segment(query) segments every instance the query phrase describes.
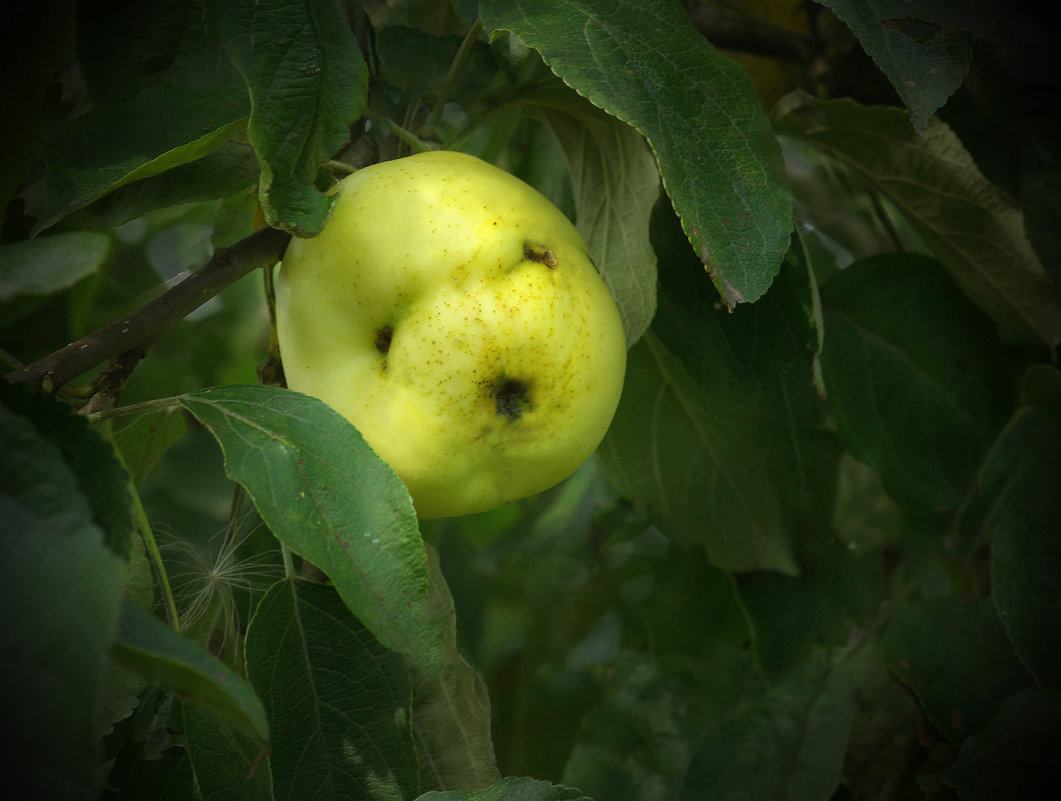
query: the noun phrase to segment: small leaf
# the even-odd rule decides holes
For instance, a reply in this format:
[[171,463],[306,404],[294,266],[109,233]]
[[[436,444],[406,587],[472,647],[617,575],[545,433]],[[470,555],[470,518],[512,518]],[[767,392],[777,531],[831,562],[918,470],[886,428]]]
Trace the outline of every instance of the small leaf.
[[247,133],[262,165],[261,202],[267,224],[307,237],[320,231],[331,208],[331,200],[314,186],[320,166],[348,141],[350,127],[365,109],[368,71],[347,20],[334,0],[257,0],[207,0],[207,23],[210,31],[221,39],[246,83],[253,107]]
[[113,438],[116,445],[121,451],[123,462],[131,475],[135,485],[139,486],[170,447],[185,435],[187,427],[183,416],[173,408],[139,414],[134,420],[114,429]]
[[152,679],[156,679],[187,702],[198,706],[228,725],[263,744],[267,742],[269,729],[264,708],[249,684],[226,665],[148,613],[127,601],[123,604],[117,639],[113,647],[114,656],[124,665]]
[[552,91],[531,96],[535,112],[552,130],[564,152],[574,193],[577,228],[587,244],[591,256],[620,308],[628,346],[639,340],[651,322],[656,310],[656,258],[649,236],[649,218],[659,195],[659,176],[655,161],[637,131],[603,112],[573,93]]
[[1051,348],[1061,343],[1061,290],[1052,282],[1027,238],[1019,204],[985,179],[970,156],[948,126],[933,119],[920,137],[909,126],[906,114],[896,109],[862,106],[850,100],[820,101],[802,93],[793,93],[779,104],[775,126],[779,134],[805,140],[845,164],[897,207],[970,299],[1007,327],[1033,331]]
[[694,248],[728,307],[757,300],[768,288],[779,267],[793,224],[788,186],[779,149],[760,108],[752,82],[743,68],[724,56],[693,28],[680,5],[666,0],[554,0],[521,4],[492,0],[482,0],[480,10],[485,29],[493,36],[508,30],[539,52],[555,74],[595,105],[643,133],[656,155],[662,180]]
[[[1031,688],[1031,679],[1017,660],[991,599],[967,603],[954,596],[942,596],[906,604],[898,609],[882,641],[885,660],[889,670],[914,692],[937,730],[955,745],[960,745],[967,736],[984,728],[1004,700],[1017,691]],[[970,693],[968,688],[976,686],[976,693]]]
[[423,794],[415,801],[593,801],[576,789],[554,785],[549,782],[520,777],[521,778],[505,778],[485,788],[471,791],[434,791]]
[[[973,33],[969,12],[954,20],[946,7],[930,0],[912,3],[907,0],[817,0],[844,21],[859,40],[863,48],[885,74],[909,110],[911,121],[918,133],[924,130],[930,117],[961,84],[972,61]],[[958,3],[959,10],[971,9],[971,5]],[[983,24],[976,24],[977,29],[983,30]]]
[[956,789],[963,801],[997,801],[1001,799],[1045,799],[1051,797],[1056,786],[1057,755],[1061,752],[1061,691],[1023,691],[1004,701],[988,728],[965,741],[954,764],[942,771],[918,778],[918,783],[926,793],[944,784]]
[[859,261],[834,276],[821,290],[826,336],[821,361],[829,402],[830,414],[852,455],[877,469],[887,490],[897,501],[934,511],[957,508],[965,497],[976,467],[1010,405],[1010,381],[1005,365],[1005,357],[991,322],[969,303],[932,260],[911,254],[887,254]]
[[[15,300],[29,297],[42,299],[58,291],[69,288],[82,279],[98,271],[110,254],[111,239],[103,234],[72,231],[49,236],[0,245],[0,304],[8,304]],[[0,318],[6,324],[21,316],[22,310],[29,311],[30,307],[23,304],[22,309],[17,308],[0,312]]]
[[282,543],[326,573],[351,611],[388,648],[410,656],[428,671],[441,664],[444,635],[427,621],[428,570],[411,498],[393,471],[372,452],[355,428],[320,400],[287,390],[264,387],[219,387],[182,395],[180,403],[210,430],[223,448],[227,474],[245,487],[266,524]]
[[839,784],[854,708],[852,681],[846,669],[816,666],[808,668],[777,684],[759,699],[712,728],[692,763],[679,796],[682,801],[708,798],[714,801],[773,801],[782,798],[792,801],[829,801]]
[[769,469],[762,456],[766,449],[752,415],[700,387],[654,335],[648,334],[630,351],[625,385],[617,414],[598,452],[608,475],[627,497],[647,505],[654,521],[669,535],[703,544],[714,566],[727,570],[773,569],[792,574],[797,572],[788,532],[783,522]]

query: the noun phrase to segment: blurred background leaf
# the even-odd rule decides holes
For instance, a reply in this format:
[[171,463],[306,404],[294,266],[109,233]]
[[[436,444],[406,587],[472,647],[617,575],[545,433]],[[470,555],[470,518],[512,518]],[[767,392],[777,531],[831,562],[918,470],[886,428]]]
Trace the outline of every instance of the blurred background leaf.
[[782,518],[777,495],[763,454],[767,448],[751,414],[699,386],[654,335],[647,335],[629,353],[626,381],[619,408],[599,452],[607,473],[626,496],[645,504],[664,531],[683,540],[703,544],[713,564],[728,570],[773,569],[788,573],[797,573],[790,537]]
[[991,578],[994,601],[1020,658],[1041,687],[1058,688],[1061,684],[1061,541],[1044,533],[1055,531],[1061,508],[1055,489],[1061,479],[1061,396],[1054,395],[1021,407],[1000,435],[980,470],[981,487],[988,506],[985,525],[991,544]]
[[[991,599],[970,602],[949,595],[910,602],[897,611],[882,640],[884,657],[890,671],[914,692],[937,730],[958,747],[969,735],[980,731],[987,725],[1002,702],[1017,691],[1032,688],[1031,678],[1017,659]],[[979,688],[975,694],[967,690],[972,686]]]
[[781,797],[809,801],[829,801],[839,783],[852,716],[853,705],[851,677],[845,668],[812,663],[774,685],[754,701],[711,726],[691,764],[678,798],[744,799],[765,801]]
[[831,416],[851,454],[875,467],[895,500],[931,511],[956,510],[969,492],[976,465],[985,452],[1011,403],[1011,381],[993,323],[964,298],[933,260],[917,255],[883,254],[856,263],[834,276],[821,290],[825,329],[822,365]]
[[1049,798],[1058,750],[1061,746],[1061,695],[1056,690],[1042,691],[1023,691],[1006,700],[986,729],[967,740],[954,764],[942,771],[924,776],[918,783],[927,791],[936,789],[943,784],[955,788],[965,801],[986,801],[1013,796],[1030,799]]
[[934,120],[920,136],[910,129],[906,115],[896,109],[863,107],[849,99],[822,101],[795,92],[778,105],[774,125],[779,134],[805,140],[858,171],[871,189],[892,201],[965,293],[1009,330],[1033,330],[1050,349],[1061,343],[1061,291],[1053,284],[1027,238],[1021,211],[1012,199],[985,179],[954,133],[944,124]]
[[929,119],[961,84],[972,60],[974,37],[989,35],[997,9],[987,5],[974,9],[967,4],[933,0],[914,3],[891,0],[816,0],[829,8],[850,27],[865,50],[883,71],[909,111],[915,131],[923,132]]

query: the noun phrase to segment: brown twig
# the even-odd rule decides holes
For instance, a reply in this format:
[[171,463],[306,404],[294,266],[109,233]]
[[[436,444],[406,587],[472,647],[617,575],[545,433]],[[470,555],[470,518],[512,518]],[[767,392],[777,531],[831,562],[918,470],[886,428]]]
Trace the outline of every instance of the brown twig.
[[280,259],[290,238],[289,233],[265,227],[228,248],[218,249],[209,261],[163,294],[131,314],[100,329],[31,364],[6,375],[8,381],[25,383],[51,394],[98,364],[128,353],[146,349],[166,330],[222,290],[255,268],[271,265]]
[[87,415],[113,408],[126,382],[138,363],[146,354],[146,350],[138,347],[125,352],[114,358],[95,380],[92,385],[92,394],[88,401],[79,409],[80,414]]

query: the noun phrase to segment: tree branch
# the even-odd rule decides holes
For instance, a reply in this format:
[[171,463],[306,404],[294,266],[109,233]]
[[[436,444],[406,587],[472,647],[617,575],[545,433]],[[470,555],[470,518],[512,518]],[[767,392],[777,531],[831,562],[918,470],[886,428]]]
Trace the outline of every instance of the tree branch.
[[131,314],[100,329],[31,364],[10,373],[6,377],[9,381],[26,383],[47,393],[54,392],[88,370],[105,361],[129,352],[148,348],[162,333],[219,292],[254,269],[273,264],[281,258],[290,238],[288,233],[265,227],[228,248],[217,249],[209,261],[163,294]]

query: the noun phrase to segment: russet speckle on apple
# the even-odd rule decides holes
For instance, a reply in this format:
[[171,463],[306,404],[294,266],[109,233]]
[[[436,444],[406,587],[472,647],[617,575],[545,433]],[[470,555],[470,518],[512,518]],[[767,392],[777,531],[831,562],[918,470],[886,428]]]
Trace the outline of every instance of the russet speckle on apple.
[[606,432],[619,401],[625,371],[626,347],[620,314],[573,224],[545,197],[514,176],[468,154],[434,151],[369,166],[342,180],[331,219],[317,238],[292,240],[276,279],[277,332],[289,388],[321,399],[355,425],[368,443],[405,483],[420,517],[445,517],[484,511],[552,487],[572,473],[592,454]]

